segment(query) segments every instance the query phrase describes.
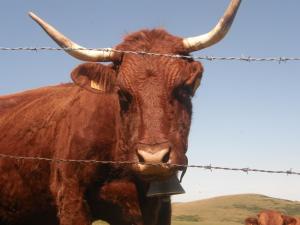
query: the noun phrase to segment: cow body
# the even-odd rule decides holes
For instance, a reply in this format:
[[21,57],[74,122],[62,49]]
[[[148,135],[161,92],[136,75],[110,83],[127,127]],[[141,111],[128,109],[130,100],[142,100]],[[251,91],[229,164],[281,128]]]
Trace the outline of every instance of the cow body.
[[[89,79],[93,75],[100,76],[92,79],[98,80],[105,79],[106,84],[113,80],[115,69],[110,66],[89,63],[81,65],[72,72],[72,78],[76,84],[67,84],[33,90],[18,94],[1,97],[0,142],[1,153],[19,156],[42,157],[46,158],[67,159],[130,161],[139,161],[136,154],[131,148],[137,149],[141,145],[160,143],[167,140],[167,146],[171,141],[173,150],[169,157],[173,159],[173,163],[184,164],[186,159],[183,155],[186,149],[191,116],[191,109],[190,98],[186,92],[174,93],[173,89],[191,76],[196,80],[201,74],[202,68],[199,62],[190,62],[184,59],[171,59],[171,61],[159,57],[152,60],[156,65],[160,61],[165,65],[155,69],[149,60],[149,67],[144,64],[144,57],[132,55],[122,59],[128,63],[117,69],[124,85],[128,92],[131,87],[126,81],[130,79],[140,82],[137,78],[142,78],[143,82],[135,86],[140,88],[131,89],[137,93],[136,104],[127,105],[120,98],[120,89],[109,91],[107,86],[102,87],[108,91],[91,91],[81,83],[83,79]],[[170,220],[170,202],[163,203],[163,198],[146,199],[146,193],[149,182],[159,171],[150,167],[143,168],[146,172],[144,178],[139,175],[139,168],[131,165],[116,169],[112,166],[95,164],[61,163],[53,162],[6,159],[1,159],[1,202],[0,215],[1,219],[12,224],[28,217],[30,221],[37,212],[51,212],[50,216],[58,214],[60,224],[89,224],[92,218],[101,218],[101,212],[91,216],[90,212],[98,208],[96,203],[89,204],[86,197],[87,193],[96,193],[91,199],[98,199],[98,204],[114,201],[100,193],[107,186],[105,193],[114,192],[115,187],[109,185],[111,180],[129,177],[128,184],[134,186],[136,190],[130,199],[136,199],[134,203],[137,213],[133,213],[133,220],[147,224],[153,224],[158,223],[160,205],[166,205],[167,210],[163,220]],[[165,33],[159,30],[148,33],[149,37],[160,35],[164,38]],[[174,170],[163,169],[161,174],[168,177]],[[167,117],[170,122],[165,128],[160,126]],[[151,81],[152,85],[147,89],[147,80]],[[132,63],[138,64],[132,72]],[[151,96],[152,92],[161,94]],[[115,208],[120,203],[114,202]],[[110,77],[104,77],[108,72]],[[174,86],[169,92],[170,85]],[[158,82],[162,86],[154,85]],[[135,128],[140,125],[140,129]]]
[[[187,38],[176,37],[161,29],[145,30],[130,34],[116,47],[107,51],[96,51],[85,49],[73,42],[34,14],[30,13],[31,17],[70,55],[81,60],[90,62],[79,65],[72,71],[71,76],[74,83],[48,87],[8,96],[0,97],[0,153],[8,155],[69,160],[64,162],[39,160],[0,158],[0,222],[10,224],[39,224],[43,218],[50,224],[71,225],[89,225],[93,219],[104,218],[112,224],[118,225],[137,224],[151,225],[170,224],[171,213],[170,192],[159,193],[156,197],[146,197],[146,193],[150,185],[162,181],[176,186],[180,184],[176,176],[178,170],[184,170],[187,163],[187,142],[192,116],[192,106],[191,99],[200,83],[203,70],[201,63],[187,57],[170,57],[165,54],[187,56],[191,52],[208,47],[218,42],[225,36],[233,21],[241,0],[232,0],[224,15],[212,31],[203,35]],[[70,162],[70,160],[129,161],[131,164],[103,164]],[[108,66],[96,62],[112,61]],[[141,54],[140,52],[153,52],[158,54]]]
[[[115,137],[111,127],[114,122],[113,114],[99,109],[99,104],[92,104],[88,107],[80,108],[80,104],[86,104],[90,101],[110,101],[110,107],[114,107],[113,97],[106,95],[101,98],[93,99],[95,95],[87,96],[85,92],[75,85],[62,85],[24,93],[25,99],[21,101],[22,95],[4,97],[1,101],[18,102],[15,106],[11,105],[8,113],[2,113],[0,125],[2,131],[8,131],[0,133],[1,153],[25,156],[70,159],[93,159],[104,160],[110,157],[110,150],[115,143]],[[0,212],[1,217],[8,220],[17,219],[18,215],[23,217],[42,209],[48,210],[52,206],[56,205],[65,192],[74,194],[73,201],[80,197],[80,186],[86,188],[97,179],[99,180],[96,167],[70,164],[47,163],[39,161],[8,160],[2,158],[0,169],[2,175],[0,191],[1,195]],[[12,211],[11,218],[7,218],[6,209]],[[93,151],[101,146],[101,152]],[[97,133],[103,132],[99,139]],[[69,201],[64,204],[74,204]],[[79,186],[79,182],[84,184]]]
[[[150,225],[155,221],[153,215],[147,215],[147,212],[156,212],[162,203],[160,199],[149,200],[144,197],[146,190],[142,181],[138,188],[135,182],[131,181],[129,175],[123,174],[111,166],[107,166],[92,164],[64,163],[25,160],[1,159],[0,164],[1,177],[0,182],[0,214],[1,224],[39,224],[43,223],[58,224],[57,214],[67,215],[60,224],[88,224],[92,219],[103,219],[108,221],[112,224],[144,224],[142,217],[142,210]],[[118,117],[113,113],[119,113],[119,103],[116,95],[103,94],[102,96],[89,92],[73,84],[66,84],[57,86],[43,88],[18,94],[1,97],[0,102],[1,119],[0,127],[8,132],[1,132],[1,153],[19,156],[26,156],[65,159],[112,160],[116,158],[112,156],[117,142],[116,121]],[[102,109],[102,104],[108,104],[106,110]],[[140,208],[140,201],[144,201],[144,208]],[[61,212],[65,208],[69,208],[67,213]],[[87,211],[92,215],[87,216]]]

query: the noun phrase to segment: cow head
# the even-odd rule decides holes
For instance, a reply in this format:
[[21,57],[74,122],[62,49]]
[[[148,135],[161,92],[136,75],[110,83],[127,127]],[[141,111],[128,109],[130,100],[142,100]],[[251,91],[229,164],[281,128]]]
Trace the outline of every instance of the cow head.
[[257,215],[257,217],[250,217],[245,220],[245,225],[296,225],[297,221],[294,217],[292,217],[284,215],[277,211],[269,210],[264,210]]
[[[167,164],[187,164],[187,159],[185,155],[187,148],[187,141],[191,120],[192,108],[191,99],[200,83],[203,70],[201,64],[191,59],[142,54],[124,53],[124,51],[139,51],[167,54],[176,54],[187,55],[191,52],[206,48],[218,42],[225,36],[233,21],[241,0],[232,0],[224,15],[216,26],[208,34],[186,38],[181,38],[170,35],[166,31],[157,29],[151,30],[144,30],[128,35],[123,42],[114,48],[101,51],[95,50],[82,50],[80,46],[64,36],[54,28],[32,13],[30,15],[60,46],[66,48],[67,53],[83,61],[95,62],[112,61],[112,65],[105,65],[94,63],[82,64],[72,72],[72,77],[75,82],[88,90],[96,92],[114,92],[118,94],[120,105],[120,135],[121,143],[118,150],[123,153],[119,159],[138,162],[131,167],[136,173],[147,179],[156,179],[168,177],[174,174],[178,168]],[[159,166],[148,165],[163,163]]]

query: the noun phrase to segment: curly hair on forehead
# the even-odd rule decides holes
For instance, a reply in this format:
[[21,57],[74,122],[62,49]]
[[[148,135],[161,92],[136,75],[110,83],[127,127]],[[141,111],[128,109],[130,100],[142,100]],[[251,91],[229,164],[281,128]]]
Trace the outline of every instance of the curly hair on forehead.
[[182,38],[174,36],[169,33],[163,29],[146,29],[136,32],[132,33],[126,36],[125,37],[123,42],[115,48],[120,50],[143,51],[154,51],[160,53],[178,53],[185,54],[185,50],[182,42]]

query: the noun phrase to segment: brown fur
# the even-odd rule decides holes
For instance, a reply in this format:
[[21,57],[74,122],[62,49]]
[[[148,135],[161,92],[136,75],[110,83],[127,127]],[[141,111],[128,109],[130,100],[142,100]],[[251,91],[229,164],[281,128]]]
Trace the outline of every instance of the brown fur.
[[245,219],[245,224],[248,225],[300,225],[300,220],[296,218],[289,216],[283,214],[277,211],[271,210],[264,210],[257,215],[257,217],[250,217]]
[[[189,60],[164,57],[127,54],[120,56],[113,65],[105,65],[88,63],[78,66],[72,73],[72,78],[77,85],[69,84],[43,88],[0,98],[0,153],[24,156],[70,159],[119,160],[139,161],[136,151],[140,145],[153,145],[167,142],[171,149],[168,162],[178,164],[186,164],[187,140],[192,114],[191,98],[196,81],[201,79],[202,67],[200,63]],[[134,166],[123,166],[115,167],[110,165],[67,163],[6,159],[0,159],[0,224],[39,224],[43,218],[50,223],[64,225],[73,224],[88,225],[93,219],[104,218],[112,224],[139,224],[151,225],[170,224],[170,201],[162,198],[147,198],[146,193],[149,182],[143,179],[143,174],[138,172]],[[162,30],[144,30],[128,36],[116,49],[136,50],[165,53],[184,53],[181,39],[173,36]],[[177,171],[172,168],[165,174],[158,174],[150,179],[156,179],[173,174]],[[91,80],[97,81],[102,90],[95,90],[89,86]],[[40,219],[37,215],[43,215]]]

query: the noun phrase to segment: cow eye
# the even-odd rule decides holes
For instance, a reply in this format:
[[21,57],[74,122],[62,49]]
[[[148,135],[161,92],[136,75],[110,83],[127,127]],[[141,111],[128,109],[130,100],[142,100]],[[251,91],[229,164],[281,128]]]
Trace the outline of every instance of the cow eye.
[[130,104],[132,100],[132,98],[131,94],[125,91],[121,90],[118,91],[120,105],[123,112],[124,110],[124,112],[128,111]]
[[174,89],[174,96],[180,101],[185,101],[190,99],[193,94],[193,90],[192,87],[191,87],[187,85],[182,85]]

